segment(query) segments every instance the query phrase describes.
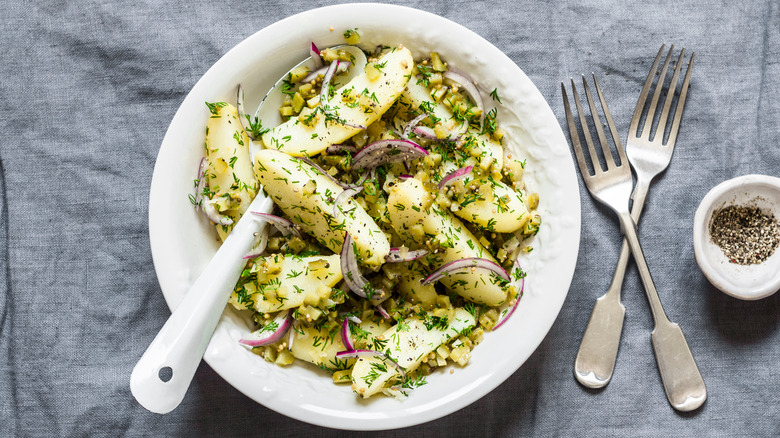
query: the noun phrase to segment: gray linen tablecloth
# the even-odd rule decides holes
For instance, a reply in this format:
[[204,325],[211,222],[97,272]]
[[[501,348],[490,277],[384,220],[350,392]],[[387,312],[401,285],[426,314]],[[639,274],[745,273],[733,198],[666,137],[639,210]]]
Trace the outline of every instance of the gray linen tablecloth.
[[[0,436],[341,436],[345,433],[293,421],[249,400],[202,363],[183,404],[164,417],[145,411],[131,396],[128,385],[130,370],[169,315],[152,264],[148,234],[147,205],[152,169],[166,128],[185,95],[207,68],[246,36],[280,19],[327,2],[209,1],[31,1],[0,1],[2,140],[0,157]],[[775,1],[738,2],[504,1],[493,3],[433,0],[400,3],[436,13],[470,28],[500,48],[532,78],[563,124],[560,83],[572,76],[593,71],[599,75],[621,133],[625,135],[646,72],[661,43],[673,43],[697,52],[693,78],[673,162],[651,190],[641,229],[646,253],[669,316],[682,325],[709,388],[709,401],[695,413],[677,414],[666,401],[648,336],[653,322],[633,263],[623,287],[627,316],[615,376],[606,390],[590,391],[576,384],[572,370],[575,353],[595,299],[606,290],[621,240],[614,215],[594,202],[582,185],[582,237],[574,281],[555,325],[530,359],[498,389],[457,413],[421,426],[369,435],[375,436],[780,436],[778,295],[754,302],[734,300],[713,288],[695,265],[692,246],[692,219],[698,203],[709,189],[725,179],[751,173],[778,175],[780,166],[780,11]]]

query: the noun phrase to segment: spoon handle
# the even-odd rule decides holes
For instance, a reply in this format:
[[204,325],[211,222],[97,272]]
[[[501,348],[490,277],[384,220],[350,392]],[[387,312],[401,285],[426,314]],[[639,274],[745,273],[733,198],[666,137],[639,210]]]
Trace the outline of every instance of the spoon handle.
[[133,369],[130,381],[131,392],[138,402],[148,410],[161,414],[168,413],[180,404],[208,345],[229,297],[245,265],[243,257],[256,243],[259,233],[265,225],[263,221],[252,216],[250,211],[272,212],[273,203],[261,192],[255,198],[247,210],[174,311]]

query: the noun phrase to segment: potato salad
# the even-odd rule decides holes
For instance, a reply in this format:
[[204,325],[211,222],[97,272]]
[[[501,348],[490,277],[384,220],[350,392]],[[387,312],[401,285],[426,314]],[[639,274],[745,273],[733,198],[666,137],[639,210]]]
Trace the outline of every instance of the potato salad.
[[[247,263],[229,301],[236,308],[251,315],[257,329],[239,342],[265,360],[285,367],[307,362],[330,374],[334,383],[349,385],[358,396],[367,398],[377,394],[401,397],[424,383],[437,368],[443,370],[435,378],[442,379],[457,366],[465,366],[483,337],[504,325],[522,297],[526,274],[516,261],[520,252],[531,252],[533,237],[539,229],[538,195],[527,190],[522,178],[526,160],[505,151],[504,144],[512,141],[498,125],[502,103],[499,90],[475,82],[436,53],[413,53],[402,45],[361,48],[357,29],[345,32],[346,44],[321,50],[312,44],[312,61],[292,70],[282,81],[283,104],[278,109],[282,122],[273,126],[246,112],[240,85],[237,102],[209,102],[204,155],[190,201],[214,223],[218,237],[224,240],[240,217],[250,214],[258,220],[258,244],[245,258]],[[252,198],[263,190],[274,201],[275,209],[271,214],[248,211]]]

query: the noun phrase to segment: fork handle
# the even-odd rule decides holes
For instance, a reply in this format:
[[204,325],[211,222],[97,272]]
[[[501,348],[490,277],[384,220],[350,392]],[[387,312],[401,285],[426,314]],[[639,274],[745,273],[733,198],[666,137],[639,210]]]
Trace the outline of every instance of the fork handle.
[[620,300],[619,290],[614,294],[611,288],[607,293],[597,299],[581,341],[575,361],[574,371],[576,379],[584,386],[590,388],[601,388],[607,385],[611,379],[614,370],[625,314],[625,307]]
[[[611,379],[614,369],[619,348],[625,314],[625,307],[621,301],[621,290],[630,255],[630,251],[627,241],[623,239],[620,253],[610,285],[606,293],[596,301],[581,341],[575,360],[575,377],[584,386],[591,388],[601,388],[607,385]],[[638,173],[636,184],[632,195],[633,201],[631,213],[634,222],[638,222],[649,190],[650,178]]]
[[[631,218],[635,224],[638,224],[640,219],[649,189],[650,182],[647,177],[644,177],[640,174],[637,179],[632,195],[633,202],[631,210]],[[612,292],[619,296],[627,267],[630,254],[630,249],[625,236],[621,247],[621,251],[618,260],[608,292]]]
[[642,249],[639,241],[636,224],[634,220],[628,212],[620,212],[619,216],[622,232],[634,257],[651,309],[656,325],[669,321],[664,311]]
[[668,400],[673,407],[680,411],[691,411],[702,405],[707,397],[706,387],[691,351],[679,325],[671,322],[665,314],[643,253],[637,233],[636,225],[628,211],[619,213],[622,230],[629,244],[642,280],[655,321],[655,327],[651,336],[659,371]]

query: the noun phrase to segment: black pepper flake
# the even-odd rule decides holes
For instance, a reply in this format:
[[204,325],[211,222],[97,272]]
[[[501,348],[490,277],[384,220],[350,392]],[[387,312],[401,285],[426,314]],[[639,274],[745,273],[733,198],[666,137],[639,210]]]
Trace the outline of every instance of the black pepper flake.
[[760,264],[771,256],[780,243],[780,226],[773,214],[764,212],[756,207],[732,205],[716,211],[710,225],[711,240],[722,250],[731,263],[743,265]]

